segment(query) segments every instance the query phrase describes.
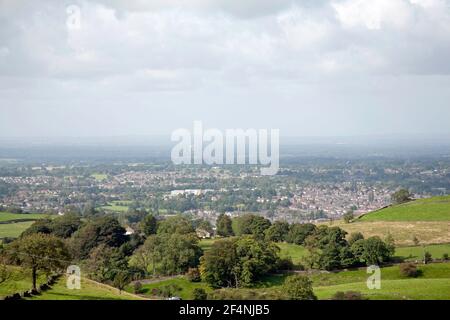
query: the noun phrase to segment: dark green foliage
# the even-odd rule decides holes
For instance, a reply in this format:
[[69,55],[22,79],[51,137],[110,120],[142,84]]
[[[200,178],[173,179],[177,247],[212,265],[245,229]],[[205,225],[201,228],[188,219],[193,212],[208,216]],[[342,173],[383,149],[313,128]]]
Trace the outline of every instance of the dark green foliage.
[[234,233],[232,227],[232,221],[230,217],[224,214],[221,214],[218,218],[216,223],[217,233],[219,236],[226,237],[234,235]]
[[288,300],[318,300],[313,291],[312,282],[308,277],[301,275],[294,275],[286,278],[282,290]]
[[235,218],[234,230],[234,234],[239,236],[244,235],[253,235],[259,239],[263,239],[265,235],[265,232],[271,225],[270,221],[260,216],[248,214]]
[[359,240],[363,240],[364,238],[363,234],[359,232],[355,232],[355,233],[350,234],[348,241],[348,243],[350,246],[354,243]]
[[147,236],[154,234],[156,234],[157,230],[157,220],[155,216],[150,214],[149,214],[141,221],[140,226],[141,231]]
[[267,241],[282,242],[287,240],[288,235],[290,228],[289,224],[287,222],[277,221],[276,220],[265,232],[265,237]]
[[408,190],[402,189],[400,190],[399,190],[393,194],[392,194],[391,198],[393,203],[396,204],[400,204],[408,202],[412,200],[412,195]]
[[222,240],[215,242],[210,250],[201,258],[201,269],[202,279],[214,288],[227,287],[245,287],[250,285],[256,281],[259,277],[276,268],[278,247],[269,242],[261,241],[252,236],[246,236],[239,238]]
[[200,282],[201,280],[201,276],[200,272],[198,268],[189,268],[187,273],[186,276],[189,281],[194,282]]
[[432,256],[430,252],[426,251],[424,254],[424,256],[423,260],[424,264],[426,264],[432,261]]
[[87,258],[92,249],[102,244],[113,247],[118,247],[125,243],[129,238],[125,234],[125,230],[115,218],[105,216],[107,217],[98,218],[90,221],[75,233],[71,239],[70,245],[73,255],[78,258],[83,259]]
[[367,265],[378,265],[386,262],[390,260],[391,256],[391,252],[388,246],[380,238],[375,236],[376,237],[371,237],[365,240],[359,240],[354,243],[351,247],[351,251],[357,260],[358,261]]
[[33,223],[28,229],[23,232],[22,236],[25,236],[36,233],[51,234],[61,238],[68,238],[82,226],[82,222],[79,216],[75,214],[66,214],[66,215],[53,219],[45,219],[39,220]]
[[202,288],[194,288],[193,293],[193,300],[207,300],[207,295],[206,291]]
[[185,234],[194,233],[195,231],[193,227],[192,222],[188,219],[184,217],[180,216],[173,216],[175,217],[170,217],[160,222],[157,231],[158,234]]
[[295,223],[290,226],[290,228],[289,232],[287,236],[287,242],[302,245],[304,244],[307,237],[313,234],[316,230],[316,226],[313,224],[307,223],[303,224]]

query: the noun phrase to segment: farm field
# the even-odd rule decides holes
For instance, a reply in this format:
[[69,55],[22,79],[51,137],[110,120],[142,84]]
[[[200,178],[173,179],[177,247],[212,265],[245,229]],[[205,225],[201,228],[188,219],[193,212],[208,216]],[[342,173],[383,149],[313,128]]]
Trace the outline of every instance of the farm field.
[[[400,274],[399,267],[397,266],[386,267],[381,269],[381,290],[368,290],[366,282],[368,276],[365,268],[355,270],[338,272],[334,273],[328,272],[315,272],[309,275],[313,282],[314,291],[319,299],[330,299],[337,291],[358,291],[364,294],[367,299],[385,299],[389,300],[406,299],[416,299],[420,300],[439,299],[450,299],[450,263],[435,263],[426,265],[418,265],[418,268],[422,271],[422,275],[417,278],[407,278]],[[209,292],[213,292],[205,283],[193,283],[182,277],[176,278],[150,284],[143,285],[145,295],[151,296],[151,290],[159,287],[170,285],[177,285],[181,290],[176,295],[184,299],[192,299],[192,292],[194,288],[202,288]],[[252,291],[266,294],[270,297],[270,293],[280,292],[282,284],[287,275],[272,275],[264,278],[255,285],[255,287],[247,289],[221,289],[226,291],[230,290],[239,292],[242,297],[251,296]],[[132,291],[131,286],[127,290]]]
[[24,231],[30,227],[34,222],[35,221],[28,221],[26,222],[8,223],[4,224],[0,224],[0,239],[3,238],[12,237],[10,238],[15,238],[19,237],[22,233]]
[[450,221],[450,196],[442,196],[440,197],[435,197],[416,200],[402,204],[393,206],[366,214],[360,217],[359,221],[435,221]]
[[450,256],[450,244],[438,244],[436,245],[432,245],[405,247],[400,247],[396,248],[395,255],[403,258],[407,260],[415,260],[423,258],[424,250],[430,253],[434,259],[441,259],[445,253]]
[[26,221],[33,220],[37,220],[46,218],[51,217],[51,215],[41,214],[21,214],[5,212],[0,212],[0,223],[5,223],[9,221],[13,221],[26,220]]
[[295,266],[301,263],[302,258],[306,255],[308,254],[307,249],[302,246],[294,244],[286,243],[277,243],[277,245],[280,249],[280,254],[279,252],[280,257],[285,258],[290,257]]
[[[169,285],[178,287],[180,290],[173,295],[177,296],[185,300],[193,300],[193,290],[196,288],[201,288],[208,292],[212,292],[212,290],[206,283],[200,282],[192,282],[187,279],[183,276],[182,276],[171,279],[165,280],[158,282],[146,284],[143,284],[142,289],[142,294],[149,297],[155,297],[152,293],[152,289],[157,289]],[[131,293],[133,290],[132,286],[130,286],[126,290]],[[159,299],[164,299],[160,297]]]
[[120,294],[118,289],[102,284],[86,279],[81,279],[81,290],[71,290],[66,287],[66,278],[63,277],[54,284],[52,288],[39,295],[26,299],[29,300],[137,300],[142,298],[124,291],[123,290]]
[[435,221],[358,221],[347,224],[342,221],[336,221],[331,225],[329,223],[325,223],[329,226],[337,226],[343,229],[348,233],[361,232],[365,237],[378,236],[383,239],[390,233],[398,246],[410,246],[414,245],[413,236],[415,236],[419,239],[421,244],[429,244],[450,243],[450,222],[443,221],[439,222]]

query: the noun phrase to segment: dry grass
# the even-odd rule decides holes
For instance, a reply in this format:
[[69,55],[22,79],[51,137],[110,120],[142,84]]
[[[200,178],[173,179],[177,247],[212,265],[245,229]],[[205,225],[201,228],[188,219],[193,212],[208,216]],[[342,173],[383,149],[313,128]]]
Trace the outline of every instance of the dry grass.
[[[354,232],[361,232],[365,237],[378,236],[384,239],[389,232],[392,235],[397,245],[404,246],[409,246],[414,245],[412,239],[414,235],[419,239],[421,244],[427,244],[450,243],[450,222],[418,221],[366,221],[358,221],[353,223],[347,224],[340,221],[338,222],[335,221],[331,226],[339,226],[350,234]],[[330,227],[330,222],[326,224]]]

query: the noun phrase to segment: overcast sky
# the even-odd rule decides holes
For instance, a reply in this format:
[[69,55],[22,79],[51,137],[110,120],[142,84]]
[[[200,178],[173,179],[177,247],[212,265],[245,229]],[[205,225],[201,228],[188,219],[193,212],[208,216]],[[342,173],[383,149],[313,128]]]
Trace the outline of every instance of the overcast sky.
[[[315,0],[299,1],[277,0],[157,0],[40,1],[0,0],[0,137],[71,136],[106,136],[168,134],[178,127],[192,127],[193,120],[202,120],[205,127],[232,128],[280,128],[281,135],[300,136],[326,136],[392,134],[450,134],[450,0]],[[77,20],[76,8],[81,10]]]

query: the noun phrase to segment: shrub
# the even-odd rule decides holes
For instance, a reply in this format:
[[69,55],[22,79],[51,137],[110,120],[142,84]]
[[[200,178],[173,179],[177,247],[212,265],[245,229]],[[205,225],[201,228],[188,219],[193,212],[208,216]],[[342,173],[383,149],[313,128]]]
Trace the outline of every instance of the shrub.
[[336,292],[331,299],[334,300],[365,300],[360,292],[352,291],[342,292],[338,291],[340,292]]
[[444,253],[442,257],[443,260],[445,261],[449,260],[449,256],[448,253]]
[[430,252],[426,251],[424,254],[424,258],[423,260],[424,264],[426,264],[432,261],[432,256]]
[[292,270],[294,269],[294,265],[291,258],[289,257],[285,257],[287,258],[279,258],[276,264],[276,270],[281,271],[285,271]]
[[138,281],[136,283],[135,281],[133,288],[134,288],[134,292],[135,294],[139,294],[142,293],[142,283]]
[[418,277],[419,275],[419,271],[414,263],[404,263],[399,266],[400,272],[403,276],[410,277]]
[[318,300],[313,291],[312,285],[312,281],[308,277],[300,275],[294,275],[286,278],[283,287],[283,291],[286,295],[289,300]]
[[207,294],[205,290],[201,288],[195,288],[193,291],[193,300],[207,300]]
[[189,268],[187,273],[186,275],[189,281],[194,282],[200,282],[201,280],[201,276],[200,272],[198,268]]

